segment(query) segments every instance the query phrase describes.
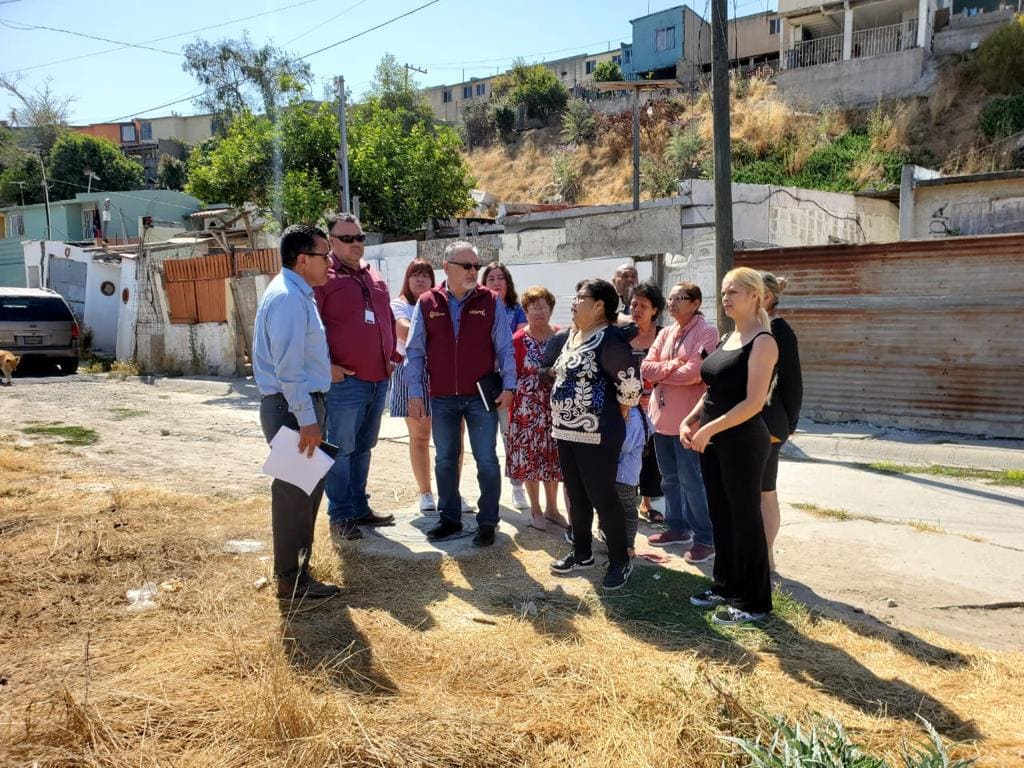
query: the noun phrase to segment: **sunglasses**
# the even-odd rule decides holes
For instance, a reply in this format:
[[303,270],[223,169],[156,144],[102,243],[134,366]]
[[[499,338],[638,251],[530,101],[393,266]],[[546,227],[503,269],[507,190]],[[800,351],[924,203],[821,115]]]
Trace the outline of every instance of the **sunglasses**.
[[450,261],[447,263],[451,264],[456,265],[467,271],[476,271],[480,269],[480,263],[463,263],[455,261]]
[[346,244],[351,244],[355,242],[363,243],[366,239],[366,234],[350,235],[340,235],[331,233],[331,237],[340,241]]

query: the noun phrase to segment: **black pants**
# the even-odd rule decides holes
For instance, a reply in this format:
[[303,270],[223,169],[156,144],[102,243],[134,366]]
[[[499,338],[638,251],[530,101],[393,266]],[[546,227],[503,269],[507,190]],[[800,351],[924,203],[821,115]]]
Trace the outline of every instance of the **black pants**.
[[[271,507],[274,565],[274,575],[278,578],[294,578],[305,573],[308,569],[313,544],[315,523],[324,490],[324,479],[319,482],[310,496],[296,486],[276,478],[271,484],[272,500]],[[298,430],[298,424],[283,395],[263,396],[260,406],[260,420],[262,429],[268,444],[282,425]],[[322,395],[314,395],[313,402],[318,424],[323,432],[325,426],[325,402]],[[300,550],[306,550],[306,559],[300,575],[298,558]]]
[[706,490],[715,546],[714,581],[713,590],[741,610],[754,613],[771,612],[772,606],[767,547],[760,508],[761,479],[770,450],[770,435],[759,414],[745,423],[714,436],[700,458],[701,469]]
[[662,478],[657,460],[654,444],[653,433],[644,449],[639,483],[639,492],[641,496],[655,498],[663,496],[661,484]]
[[592,526],[595,509],[607,544],[610,562],[623,563],[627,562],[625,514],[617,492],[615,480],[622,438],[611,440],[605,435],[601,444],[595,445],[558,440],[557,445],[564,484],[569,498],[570,514],[576,555],[584,559],[592,555]]

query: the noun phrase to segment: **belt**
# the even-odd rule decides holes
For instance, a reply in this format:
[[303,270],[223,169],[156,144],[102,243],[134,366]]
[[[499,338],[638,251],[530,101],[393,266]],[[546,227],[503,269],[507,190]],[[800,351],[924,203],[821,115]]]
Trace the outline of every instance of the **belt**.
[[[315,400],[325,400],[327,394],[323,392],[318,392],[314,391],[309,393],[311,398]],[[284,399],[284,393],[273,393],[268,395],[264,395],[264,397],[271,398],[280,398]]]

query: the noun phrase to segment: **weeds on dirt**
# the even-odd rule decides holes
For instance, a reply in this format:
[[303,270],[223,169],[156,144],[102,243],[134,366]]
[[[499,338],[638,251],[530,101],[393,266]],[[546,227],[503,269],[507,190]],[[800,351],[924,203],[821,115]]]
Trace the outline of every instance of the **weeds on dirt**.
[[121,421],[132,418],[144,416],[149,414],[149,412],[144,410],[124,407],[116,407],[110,409],[111,417],[111,421]]
[[[7,681],[0,703],[0,763],[26,765],[218,765],[247,768],[289,765],[384,766],[639,766],[705,768],[742,765],[743,751],[720,737],[755,739],[766,717],[785,715],[804,722],[816,711],[842,722],[869,751],[896,759],[901,739],[919,739],[918,712],[945,736],[965,743],[951,750],[956,758],[988,754],[989,766],[1003,766],[1017,747],[1003,735],[1015,732],[1024,689],[1021,654],[981,652],[937,638],[929,641],[883,628],[869,629],[817,616],[778,591],[774,618],[753,629],[711,627],[706,613],[687,606],[685,595],[708,584],[697,574],[639,566],[625,591],[603,597],[587,579],[554,579],[545,567],[561,543],[540,534],[517,533],[509,550],[420,560],[375,557],[353,547],[337,554],[323,537],[313,546],[313,573],[344,586],[342,597],[319,606],[280,606],[272,593],[253,586],[270,568],[256,556],[222,553],[226,538],[266,536],[269,499],[168,492],[148,480],[85,475],[79,460],[41,446],[22,453],[0,446],[0,492],[17,486],[30,492],[0,498],[3,549],[0,570],[0,649]],[[175,591],[159,591],[150,610],[129,613],[124,592],[146,582],[181,584]]]
[[98,433],[90,428],[72,425],[65,425],[59,422],[53,424],[24,427],[18,431],[28,435],[60,438],[63,445],[74,446],[87,446],[95,444],[99,439]]
[[874,462],[863,464],[856,464],[858,468],[890,475],[916,474],[949,477],[958,479],[983,480],[995,485],[1018,487],[1024,487],[1024,470],[990,470],[940,465],[907,465],[888,462]]
[[909,527],[924,533],[928,533],[957,536],[973,542],[984,543],[985,539],[973,534],[947,530],[931,522],[920,520],[894,520],[871,515],[853,514],[845,510],[821,507],[813,503],[798,502],[790,504],[795,508],[808,513],[818,518],[845,521],[857,520],[873,523]]

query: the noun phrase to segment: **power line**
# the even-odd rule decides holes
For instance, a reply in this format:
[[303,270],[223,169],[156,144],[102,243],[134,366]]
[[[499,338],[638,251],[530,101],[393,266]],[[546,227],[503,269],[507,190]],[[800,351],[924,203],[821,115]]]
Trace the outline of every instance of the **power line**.
[[25,31],[44,30],[62,33],[93,40],[112,43],[126,47],[138,48],[144,50],[161,53],[178,57],[181,53],[140,44],[127,43],[120,41],[61,28],[16,22],[10,20],[0,19],[0,25],[19,31]]
[[256,14],[237,18],[216,24],[193,29],[143,41],[137,44],[125,43],[119,43],[117,48],[111,48],[21,68],[3,73],[8,74],[17,71],[24,72],[88,58],[122,50],[128,47],[143,46],[151,43],[160,42],[216,29],[311,4],[322,0],[303,0],[298,2]]
[[409,11],[358,33],[349,37],[303,55],[298,58],[303,60],[351,41],[371,32],[381,28],[401,19],[409,16],[423,9],[440,2],[440,0],[429,0],[429,1]]
[[[367,0],[360,0],[360,1],[323,21],[315,25],[314,26],[318,29],[326,25],[369,1]],[[305,31],[295,37],[281,44],[283,48],[309,34],[309,31]]]

